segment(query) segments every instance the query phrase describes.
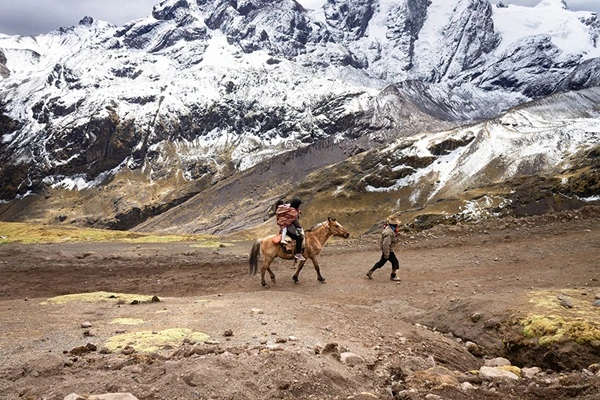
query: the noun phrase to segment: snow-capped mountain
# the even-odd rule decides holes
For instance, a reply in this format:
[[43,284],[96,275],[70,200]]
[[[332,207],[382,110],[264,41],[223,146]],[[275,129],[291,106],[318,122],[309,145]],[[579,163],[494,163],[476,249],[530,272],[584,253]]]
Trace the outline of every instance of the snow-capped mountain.
[[[166,0],[154,7],[151,16],[119,27],[86,17],[78,25],[34,37],[0,35],[0,162],[0,198],[6,201],[51,188],[107,191],[107,205],[118,220],[129,214],[127,224],[116,222],[111,226],[126,227],[171,207],[231,176],[288,153],[319,145],[330,150],[327,156],[310,161],[300,169],[307,172],[360,152],[405,137],[496,116],[517,105],[555,93],[598,86],[600,79],[599,21],[594,13],[571,12],[561,0],[544,0],[534,8],[514,6],[493,7],[488,0],[328,0],[320,10],[306,10],[295,1]],[[122,192],[133,183],[138,187],[124,200]]]
[[[331,215],[340,216],[344,225],[353,232],[365,232],[391,214],[397,214],[404,223],[420,228],[429,227],[437,223],[453,223],[491,217],[520,216],[577,208],[600,201],[600,88],[596,87],[546,97],[515,108],[493,119],[440,132],[416,134],[377,148],[359,153],[340,162],[318,169],[299,180],[292,190],[284,184],[293,172],[280,167],[280,160],[249,170],[243,177],[227,180],[203,192],[181,205],[150,219],[138,226],[137,230],[190,233],[196,232],[217,233],[240,231],[246,226],[264,227],[266,233],[275,226],[272,218],[265,220],[276,199],[272,188],[281,188],[275,194],[299,195],[308,200],[307,217],[311,223],[321,222]],[[317,153],[304,155],[304,159],[319,158],[321,154]],[[252,185],[241,185],[242,181],[252,182]],[[215,199],[227,199],[221,203]]]

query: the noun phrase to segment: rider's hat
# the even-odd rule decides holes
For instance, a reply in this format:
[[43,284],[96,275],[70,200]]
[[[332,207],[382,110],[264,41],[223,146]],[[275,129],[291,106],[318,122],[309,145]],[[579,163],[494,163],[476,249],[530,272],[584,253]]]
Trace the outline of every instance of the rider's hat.
[[301,199],[300,199],[296,197],[290,202],[290,206],[297,209],[299,208],[302,202]]

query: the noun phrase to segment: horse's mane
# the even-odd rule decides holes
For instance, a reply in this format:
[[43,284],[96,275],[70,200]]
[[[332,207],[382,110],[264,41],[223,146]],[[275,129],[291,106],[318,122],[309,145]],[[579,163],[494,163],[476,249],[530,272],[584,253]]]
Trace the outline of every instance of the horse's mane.
[[[324,221],[319,223],[318,223],[314,225],[307,230],[307,232],[311,232],[314,231],[322,226],[329,221]],[[332,218],[332,220],[333,220],[335,221],[336,220]]]
[[309,232],[311,232],[315,230],[324,224],[326,222],[321,222],[319,223],[318,223],[314,225],[307,230]]

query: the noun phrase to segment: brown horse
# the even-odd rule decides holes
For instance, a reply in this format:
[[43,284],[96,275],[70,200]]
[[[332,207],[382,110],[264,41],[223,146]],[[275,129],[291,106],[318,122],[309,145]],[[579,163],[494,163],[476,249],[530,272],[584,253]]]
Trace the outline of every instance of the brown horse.
[[[317,258],[323,248],[325,243],[331,235],[345,238],[349,238],[349,232],[333,218],[327,218],[329,219],[314,226],[305,232],[305,241],[303,255],[306,259],[311,259],[316,272],[318,281],[325,283],[325,280],[321,274]],[[273,238],[277,235],[271,235],[261,239],[257,239],[252,248],[249,261],[250,267],[250,274],[255,275],[257,271],[259,254],[262,253],[264,258],[261,269],[261,283],[263,287],[268,287],[265,278],[265,272],[268,271],[272,283],[275,284],[275,275],[269,267],[276,257],[285,259],[294,259],[294,253],[285,252],[280,244],[273,243]],[[298,284],[298,276],[307,260],[301,261],[300,262],[293,277],[294,282]]]

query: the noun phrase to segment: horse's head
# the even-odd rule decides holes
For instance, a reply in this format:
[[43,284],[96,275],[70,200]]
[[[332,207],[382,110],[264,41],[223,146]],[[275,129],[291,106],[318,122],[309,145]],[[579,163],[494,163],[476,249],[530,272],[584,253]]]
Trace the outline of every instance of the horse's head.
[[328,217],[328,221],[329,229],[332,235],[340,237],[347,238],[350,236],[349,232],[340,224],[337,222],[335,218]]

